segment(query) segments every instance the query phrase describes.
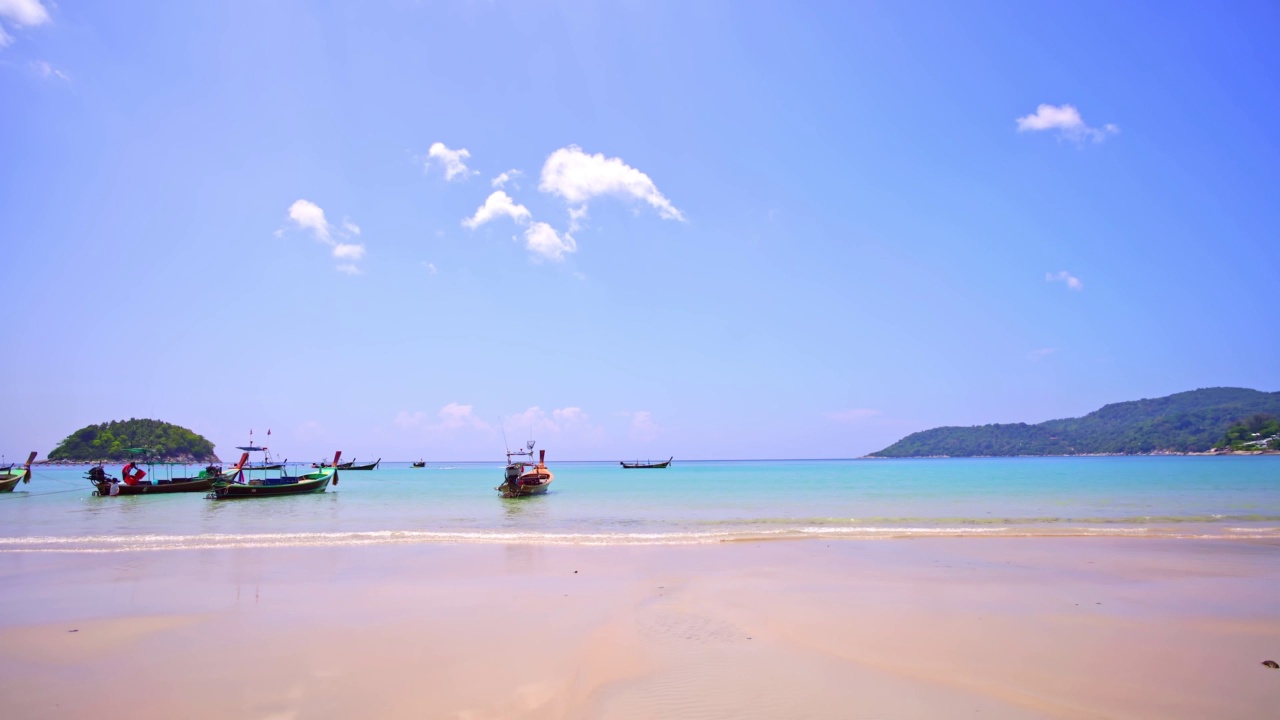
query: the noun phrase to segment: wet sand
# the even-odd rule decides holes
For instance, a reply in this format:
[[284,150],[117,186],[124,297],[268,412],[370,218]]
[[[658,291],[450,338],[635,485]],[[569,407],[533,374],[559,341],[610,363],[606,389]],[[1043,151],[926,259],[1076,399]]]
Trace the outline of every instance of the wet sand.
[[443,545],[89,553],[0,553],[0,716],[7,718],[509,718],[953,718],[1258,718],[1280,708],[1280,673],[1259,663],[1280,657],[1280,546],[1262,543],[1122,538],[934,538],[906,540],[753,542],[684,547],[578,547],[523,545]]

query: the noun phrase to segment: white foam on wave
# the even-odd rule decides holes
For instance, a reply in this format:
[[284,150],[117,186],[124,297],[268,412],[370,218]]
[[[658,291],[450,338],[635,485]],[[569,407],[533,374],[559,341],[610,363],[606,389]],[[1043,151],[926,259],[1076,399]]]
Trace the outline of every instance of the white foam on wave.
[[1174,533],[1162,528],[1075,527],[1032,530],[1000,526],[990,527],[926,526],[859,526],[855,527],[803,526],[791,528],[653,532],[554,532],[394,530],[230,534],[216,533],[193,535],[155,534],[0,537],[0,553],[33,552],[84,552],[97,553],[160,550],[189,550],[366,546],[416,544],[511,544],[601,546],[634,545],[692,545],[744,541],[813,538],[868,538],[997,536],[1014,537],[1045,536],[1127,536],[1243,539],[1280,538],[1280,527],[1250,528],[1227,528],[1227,533],[1215,534]]

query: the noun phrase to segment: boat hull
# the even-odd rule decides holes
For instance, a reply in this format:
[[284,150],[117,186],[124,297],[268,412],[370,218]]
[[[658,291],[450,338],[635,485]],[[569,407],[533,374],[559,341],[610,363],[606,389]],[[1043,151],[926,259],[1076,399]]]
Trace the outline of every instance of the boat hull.
[[514,498],[545,494],[554,478],[553,474],[548,472],[533,474],[522,475],[519,482],[506,481],[496,488],[503,498]]
[[304,476],[298,482],[278,485],[252,485],[240,483],[226,483],[217,485],[207,497],[219,500],[270,497],[307,494],[324,492],[336,474],[329,472]]
[[674,458],[669,458],[669,460],[660,463],[638,462],[631,463],[623,462],[620,463],[624,469],[660,469],[667,468],[671,463]]
[[215,485],[215,478],[198,478],[180,482],[173,482],[162,484],[148,484],[130,485],[123,483],[101,482],[94,483],[97,496],[124,496],[208,491]]
[[0,493],[13,491],[19,482],[21,482],[23,475],[19,474],[7,477],[0,477]]

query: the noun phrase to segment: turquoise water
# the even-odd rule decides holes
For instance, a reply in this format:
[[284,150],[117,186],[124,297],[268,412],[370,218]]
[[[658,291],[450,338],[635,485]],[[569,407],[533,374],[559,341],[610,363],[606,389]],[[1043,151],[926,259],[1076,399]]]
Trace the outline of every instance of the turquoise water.
[[95,498],[81,468],[37,468],[31,483],[0,497],[0,551],[115,550],[449,542],[506,542],[604,544],[645,543],[672,544],[789,537],[884,537],[926,535],[1125,535],[1219,537],[1280,537],[1280,457],[1231,457],[1148,457],[680,462],[665,470],[623,470],[615,463],[553,463],[556,478],[547,496],[503,500],[494,490],[502,475],[499,463],[457,463],[412,470],[407,463],[386,463],[376,472],[341,472],[339,485],[324,494],[222,502],[206,500],[203,493]]

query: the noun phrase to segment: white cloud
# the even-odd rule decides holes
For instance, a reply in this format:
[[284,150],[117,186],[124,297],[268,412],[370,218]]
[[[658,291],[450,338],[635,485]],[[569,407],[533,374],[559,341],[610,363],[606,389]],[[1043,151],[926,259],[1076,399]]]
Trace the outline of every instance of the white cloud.
[[39,25],[50,21],[50,17],[47,11],[38,0],[0,0],[0,17],[4,17],[17,26],[30,26]]
[[523,173],[517,169],[512,169],[502,173],[491,180],[491,186],[494,188],[500,189],[504,187],[506,183],[511,181],[517,176]]
[[1083,120],[1077,108],[1068,104],[1057,106],[1046,104],[1040,104],[1035,113],[1016,119],[1018,132],[1039,131],[1057,131],[1059,137],[1078,142],[1089,140],[1100,142],[1108,136],[1119,133],[1119,127],[1109,123],[1100,128],[1089,127]]
[[575,252],[577,248],[576,242],[570,234],[566,233],[562,235],[558,234],[554,228],[543,222],[535,222],[524,232],[526,245],[530,251],[541,257],[557,261],[562,260],[565,254]]
[[325,217],[323,209],[314,203],[304,199],[299,199],[289,207],[289,218],[302,228],[311,230],[315,235],[317,239],[327,244],[332,244],[329,225]]
[[464,427],[478,429],[487,430],[490,426],[475,415],[472,405],[463,405],[452,402],[442,407],[438,414],[441,426],[452,429]]
[[1048,272],[1045,277],[1047,282],[1064,282],[1070,289],[1079,291],[1083,289],[1083,283],[1079,278],[1072,275],[1067,270],[1063,270],[1056,273]]
[[470,153],[465,149],[452,150],[439,141],[431,145],[428,152],[428,159],[423,169],[430,167],[432,160],[436,160],[443,166],[446,180],[465,179],[469,176],[479,174],[467,168],[464,161],[470,157]]
[[465,429],[484,431],[490,430],[490,426],[474,414],[473,406],[451,402],[441,408],[433,418],[426,413],[421,411],[411,412],[403,410],[397,413],[394,422],[397,426],[408,429],[420,429],[432,434],[442,431],[455,431]]
[[531,213],[525,206],[517,204],[501,189],[492,193],[481,207],[477,209],[473,216],[462,221],[463,226],[474,229],[487,222],[498,217],[505,216],[509,217],[518,224],[523,224],[531,220]]
[[581,229],[581,221],[587,217],[588,209],[585,204],[577,208],[570,208],[568,212],[570,221],[569,232],[576,232]]
[[1057,352],[1058,348],[1042,348],[1030,352],[1028,356],[1031,361],[1036,362],[1044,359]]
[[587,415],[578,407],[566,407],[568,408],[557,409],[553,411],[553,417],[557,422],[569,424],[584,422],[587,420]]
[[358,260],[362,259],[366,251],[365,245],[360,244],[336,243],[333,247],[332,253],[334,257],[339,259]]
[[835,422],[849,424],[864,421],[877,416],[881,414],[881,411],[875,409],[859,408],[848,409],[824,413],[824,417],[829,420]]
[[30,64],[34,71],[43,78],[49,78],[53,77],[70,82],[70,77],[60,70],[54,67],[45,61],[32,61]]
[[[51,18],[42,4],[37,0],[0,0],[0,18],[4,18],[15,27],[34,26],[50,22]],[[5,31],[4,27],[0,25],[0,49],[13,44],[14,37]],[[43,73],[45,77],[55,75],[65,80],[68,79],[64,74],[49,67],[47,63],[39,63],[49,70]]]
[[[344,273],[353,275],[362,273],[360,269],[354,262],[362,259],[366,253],[365,244],[343,242],[334,238],[334,228],[327,220],[323,209],[313,202],[300,198],[290,206],[288,213],[290,219],[301,229],[311,231],[318,241],[330,247],[334,259],[348,261],[338,265],[336,269]],[[360,228],[348,218],[344,218],[342,226],[336,233],[344,240],[360,234]],[[274,235],[280,238],[281,232],[277,231]]]
[[555,409],[549,414],[536,405],[522,412],[504,418],[503,425],[513,433],[512,437],[522,437],[527,434],[533,435],[535,439],[549,435],[562,436],[570,436],[576,438],[598,438],[603,436],[603,429],[591,423],[588,415],[580,407],[570,407]]
[[542,168],[539,190],[561,196],[568,203],[583,207],[593,198],[603,195],[619,196],[642,200],[657,210],[663,219],[684,220],[682,213],[658,190],[652,180],[644,173],[628,165],[621,158],[607,158],[602,154],[588,155],[575,144],[552,152]]
[[424,262],[423,265],[427,270],[430,275],[437,275],[437,268],[433,263],[429,262]]

